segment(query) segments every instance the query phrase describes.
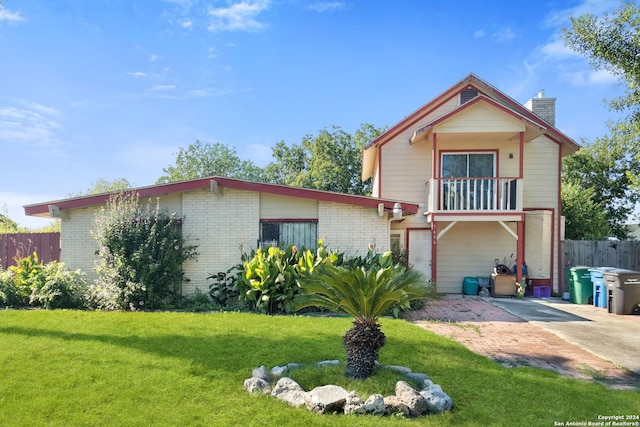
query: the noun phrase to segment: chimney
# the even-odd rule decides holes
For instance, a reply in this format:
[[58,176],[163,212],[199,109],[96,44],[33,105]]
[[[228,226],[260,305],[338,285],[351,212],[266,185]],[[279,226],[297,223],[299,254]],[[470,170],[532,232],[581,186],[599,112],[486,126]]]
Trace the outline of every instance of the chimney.
[[541,90],[531,99],[525,104],[525,107],[549,124],[555,127],[555,106],[556,98],[545,98],[544,90]]

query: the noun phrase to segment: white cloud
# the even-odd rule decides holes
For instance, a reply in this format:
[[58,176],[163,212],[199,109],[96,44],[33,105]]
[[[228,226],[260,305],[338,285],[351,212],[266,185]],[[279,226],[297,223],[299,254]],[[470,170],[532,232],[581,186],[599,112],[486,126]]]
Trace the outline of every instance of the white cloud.
[[146,77],[147,75],[147,73],[141,72],[139,71],[135,71],[137,72],[128,72],[127,74],[137,78],[142,77]]
[[600,70],[596,71],[591,69],[580,69],[582,70],[568,71],[561,75],[562,80],[567,82],[575,86],[611,85],[618,81],[618,78],[606,70]]
[[208,95],[208,94],[206,90],[199,89],[189,90],[188,95],[190,97],[204,97]]
[[580,3],[570,8],[559,10],[554,10],[548,14],[544,21],[544,26],[552,28],[557,28],[568,25],[570,21],[570,17],[576,17],[585,14],[589,14],[597,16],[614,10],[620,6],[620,0],[585,0]]
[[152,86],[151,91],[163,91],[172,90],[176,88],[176,85],[157,85],[153,87]]
[[4,22],[8,22],[12,24],[16,24],[25,21],[25,18],[18,12],[13,12],[9,10],[4,6],[0,6],[0,23]]
[[34,142],[41,146],[44,145],[51,145],[56,138],[58,133],[63,127],[57,120],[62,117],[62,113],[52,108],[35,103],[19,102],[23,106],[0,107],[0,140],[27,142]]
[[474,38],[483,38],[486,34],[486,33],[483,29],[479,29],[474,32]]
[[[550,12],[542,23],[543,27],[549,30],[551,34],[547,42],[536,47],[522,65],[527,72],[529,84],[525,86],[530,90],[533,85],[543,83],[539,81],[541,72],[553,77],[555,81],[574,86],[587,87],[610,85],[618,80],[615,76],[605,70],[595,71],[590,65],[588,59],[567,47],[562,37],[561,28],[570,26],[570,16],[578,16],[587,13],[597,16],[613,11],[619,6],[619,2],[611,0],[584,0],[571,8]],[[528,74],[531,70],[535,70],[534,74]]]
[[500,43],[514,39],[516,37],[516,33],[508,27],[499,30],[495,32],[491,35],[492,40],[498,43]]
[[343,2],[335,1],[330,2],[317,2],[313,4],[308,6],[308,9],[317,12],[321,13],[329,11],[341,10],[345,8],[346,4]]
[[149,61],[154,62],[158,60],[163,58],[163,57],[156,54],[150,54],[149,57]]
[[258,31],[266,27],[267,25],[257,20],[258,15],[268,9],[269,4],[269,0],[243,0],[226,7],[210,7],[208,14],[210,18],[208,30],[212,32],[225,31]]

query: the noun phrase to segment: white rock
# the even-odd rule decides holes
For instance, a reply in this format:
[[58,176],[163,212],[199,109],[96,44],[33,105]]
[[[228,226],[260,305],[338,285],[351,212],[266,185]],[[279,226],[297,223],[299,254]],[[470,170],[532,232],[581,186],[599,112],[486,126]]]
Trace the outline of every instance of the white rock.
[[289,377],[283,377],[276,383],[271,392],[271,396],[286,402],[292,406],[297,407],[303,406],[305,402],[306,393],[301,386]]

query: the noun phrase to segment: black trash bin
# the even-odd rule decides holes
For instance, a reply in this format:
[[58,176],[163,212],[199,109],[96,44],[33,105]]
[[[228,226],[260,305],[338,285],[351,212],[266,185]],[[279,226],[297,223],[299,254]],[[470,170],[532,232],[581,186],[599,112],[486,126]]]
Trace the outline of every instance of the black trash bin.
[[640,272],[636,271],[621,269],[614,269],[603,273],[605,282],[607,287],[608,301],[607,308],[609,313],[618,314],[635,314],[639,310],[635,308],[640,302]]

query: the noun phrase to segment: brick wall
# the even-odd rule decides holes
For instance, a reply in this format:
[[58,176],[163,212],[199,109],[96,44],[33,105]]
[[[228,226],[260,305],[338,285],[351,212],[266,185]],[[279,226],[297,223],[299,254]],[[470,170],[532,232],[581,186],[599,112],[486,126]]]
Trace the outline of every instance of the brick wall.
[[556,98],[533,98],[525,104],[525,107],[544,120],[551,125],[555,127],[555,110]]
[[210,281],[205,280],[208,276],[226,270],[240,262],[241,252],[240,245],[243,243],[247,252],[255,248],[259,233],[259,193],[255,192],[223,188],[217,195],[208,191],[197,191],[184,194],[182,207],[185,218],[183,225],[183,232],[190,244],[197,245],[198,256],[196,260],[187,261],[184,266],[186,274],[190,281],[183,285],[183,294],[193,293],[197,288],[204,293],[208,293]]
[[88,283],[92,283],[97,277],[93,270],[95,262],[98,258],[95,254],[98,249],[97,243],[91,235],[91,231],[94,227],[96,209],[88,208],[69,211],[69,217],[61,220],[61,261],[65,263],[70,270],[80,269],[86,273],[85,279]]
[[378,217],[376,209],[368,208],[329,202],[319,202],[318,235],[330,249],[338,249],[349,255],[365,255],[369,244],[374,243],[378,251],[384,251],[389,249],[389,224],[387,219]]

